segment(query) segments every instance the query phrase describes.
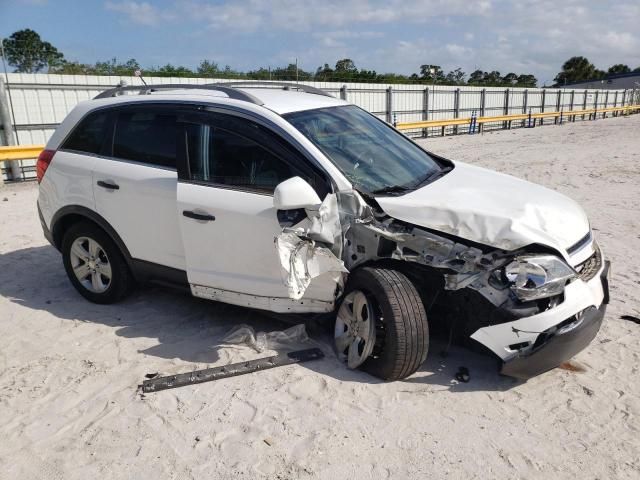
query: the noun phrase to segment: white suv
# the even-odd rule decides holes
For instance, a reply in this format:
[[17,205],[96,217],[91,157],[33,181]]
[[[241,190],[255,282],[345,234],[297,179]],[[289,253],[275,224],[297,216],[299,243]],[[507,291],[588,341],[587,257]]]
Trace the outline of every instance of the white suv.
[[383,121],[355,106],[307,86],[260,83],[196,86],[178,85],[115,88],[77,106],[57,129],[38,160],[39,212],[46,237],[61,252],[67,275],[79,293],[92,302],[109,303],[122,299],[139,282],[150,281],[188,287],[194,296],[280,313],[335,314],[335,349],[351,368],[362,368],[384,379],[401,379],[415,372],[427,356],[430,325],[483,345],[499,359],[503,374],[524,378],[549,370],[587,346],[600,328],[608,298],[607,264],[593,238],[585,213],[575,202],[553,191],[504,175],[430,154]]

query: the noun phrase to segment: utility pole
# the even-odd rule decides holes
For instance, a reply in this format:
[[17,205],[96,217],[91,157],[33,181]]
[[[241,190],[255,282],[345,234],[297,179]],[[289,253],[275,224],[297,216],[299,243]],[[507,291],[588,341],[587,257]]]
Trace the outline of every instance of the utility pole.
[[297,56],[295,60],[296,70],[296,83],[299,83],[298,76],[298,61]]
[[[4,83],[0,78],[0,123],[2,124],[6,145],[19,145],[18,135],[16,129],[14,137],[15,121],[15,116],[9,86],[9,80],[7,71],[5,51],[4,50],[4,38],[0,38],[0,54],[2,58],[5,79]],[[11,172],[11,177],[15,180],[19,179],[21,174],[20,161],[11,161],[7,163]],[[0,184],[4,183],[0,174]],[[9,101],[8,106],[6,102],[7,97]],[[6,95],[5,92],[5,84],[6,86]]]

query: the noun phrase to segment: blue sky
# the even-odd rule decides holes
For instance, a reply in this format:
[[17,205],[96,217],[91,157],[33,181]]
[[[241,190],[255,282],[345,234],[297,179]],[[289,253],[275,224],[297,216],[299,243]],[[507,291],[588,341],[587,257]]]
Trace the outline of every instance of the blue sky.
[[62,51],[67,59],[88,63],[117,57],[120,61],[135,57],[143,66],[171,63],[194,67],[204,58],[241,70],[288,64],[297,57],[301,68],[312,70],[326,62],[332,65],[340,58],[351,57],[358,67],[384,72],[413,73],[424,63],[440,64],[446,71],[458,67],[469,73],[476,69],[535,74],[540,83],[551,82],[564,60],[574,55],[586,55],[597,67],[605,69],[615,63],[627,63],[633,68],[640,66],[640,1],[566,0],[562,1],[450,0],[271,0],[170,0],[148,1],[108,0],[0,0],[0,37],[23,28],[31,28]]

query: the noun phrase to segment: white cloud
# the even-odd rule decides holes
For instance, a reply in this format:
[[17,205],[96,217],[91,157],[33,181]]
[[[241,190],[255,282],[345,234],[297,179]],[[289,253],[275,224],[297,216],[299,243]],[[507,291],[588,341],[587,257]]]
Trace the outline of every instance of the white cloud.
[[190,13],[193,18],[208,23],[212,28],[238,29],[245,31],[278,29],[292,31],[303,31],[317,27],[349,27],[366,24],[373,25],[384,25],[396,22],[425,23],[439,17],[454,16],[476,16],[488,14],[493,5],[488,1],[470,2],[463,0],[415,0],[411,2],[404,0],[305,0],[272,0],[268,2],[260,0],[240,0],[224,3],[213,3],[200,0],[185,0],[177,2],[180,10]]
[[188,25],[191,31],[214,30],[223,38],[234,37],[256,42],[255,51],[273,49],[266,56],[246,58],[234,51],[239,63],[259,64],[291,56],[308,55],[306,62],[317,64],[347,56],[353,59],[359,67],[406,73],[416,72],[421,63],[441,64],[446,71],[459,66],[468,72],[478,68],[504,72],[533,73],[542,81],[551,82],[565,60],[574,55],[586,55],[598,68],[605,69],[615,63],[627,63],[633,68],[640,66],[640,34],[637,29],[640,7],[638,0],[619,0],[613,4],[596,0],[541,0],[525,2],[506,0],[323,0],[176,0],[164,7],[148,2],[109,0],[106,8],[120,13],[129,21],[145,25],[156,25],[173,20],[175,24]]
[[171,12],[161,10],[147,2],[125,1],[118,2],[106,1],[105,8],[112,11],[124,14],[127,20],[133,23],[150,26],[156,25],[164,21],[173,20],[176,16]]

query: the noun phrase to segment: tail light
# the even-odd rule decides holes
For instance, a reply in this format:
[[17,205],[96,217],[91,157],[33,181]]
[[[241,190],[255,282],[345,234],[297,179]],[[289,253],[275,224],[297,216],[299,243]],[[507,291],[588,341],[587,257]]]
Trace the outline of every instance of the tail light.
[[43,150],[39,155],[36,166],[36,172],[38,184],[42,181],[43,177],[53,158],[56,150]]

